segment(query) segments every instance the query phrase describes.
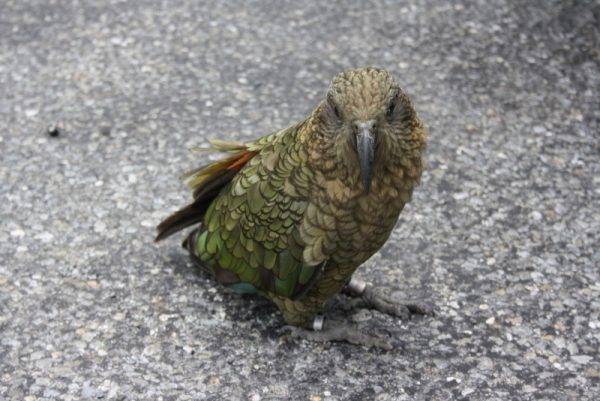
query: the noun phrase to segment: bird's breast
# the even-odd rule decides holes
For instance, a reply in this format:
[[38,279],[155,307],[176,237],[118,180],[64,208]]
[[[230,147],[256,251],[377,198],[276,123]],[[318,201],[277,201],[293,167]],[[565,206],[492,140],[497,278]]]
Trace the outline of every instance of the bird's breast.
[[[329,255],[341,264],[357,265],[365,261],[385,243],[394,227],[400,213],[404,206],[410,199],[412,191],[416,181],[410,180],[402,169],[394,171],[389,169],[374,177],[370,191],[366,193],[362,185],[359,174],[351,174],[351,171],[342,169],[337,173],[319,171],[315,176],[315,185],[312,195],[319,206],[319,213],[330,216],[333,223],[323,228],[326,232],[326,249],[333,250]],[[324,220],[315,218],[315,221]]]
[[[357,265],[365,261],[385,243],[394,227],[404,203],[399,191],[373,191],[367,195],[363,191],[358,193],[350,188],[333,192],[327,201],[332,215],[336,216],[336,224],[330,228],[335,234],[337,242],[333,256],[338,262]],[[347,195],[340,197],[340,193]]]

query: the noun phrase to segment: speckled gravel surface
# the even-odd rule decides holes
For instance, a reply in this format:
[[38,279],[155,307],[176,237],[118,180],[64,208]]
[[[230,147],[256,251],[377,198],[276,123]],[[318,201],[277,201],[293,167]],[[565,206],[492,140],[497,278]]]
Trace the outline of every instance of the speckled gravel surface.
[[[594,1],[486,2],[417,1],[403,4],[377,2],[300,5],[296,2],[64,1],[2,0],[0,11],[0,353],[0,400],[313,400],[600,400],[600,147],[600,6]],[[391,335],[397,349],[387,352],[336,343],[328,345],[285,339],[280,314],[264,300],[225,293],[193,268],[175,237],[158,246],[152,243],[156,222],[190,198],[177,176],[205,157],[186,150],[215,136],[248,140],[301,119],[320,101],[332,76],[348,67],[375,65],[390,69],[411,95],[430,130],[429,167],[422,184],[386,246],[359,271],[361,276],[408,298],[431,299],[438,307],[437,317],[399,321],[372,311],[358,311],[347,318]]]

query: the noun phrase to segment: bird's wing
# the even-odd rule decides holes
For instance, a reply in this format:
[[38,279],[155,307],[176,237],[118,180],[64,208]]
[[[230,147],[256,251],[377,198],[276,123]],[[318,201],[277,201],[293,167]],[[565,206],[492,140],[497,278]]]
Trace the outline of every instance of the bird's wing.
[[287,130],[282,130],[263,137],[251,143],[247,144],[238,142],[213,139],[209,141],[211,146],[206,148],[198,147],[191,149],[196,151],[213,152],[219,151],[231,154],[222,159],[202,165],[183,174],[180,178],[188,182],[188,185],[193,192],[193,202],[177,211],[162,221],[157,227],[157,235],[155,241],[160,241],[185,228],[202,221],[207,210],[213,201],[246,164],[252,158]]
[[[248,151],[257,152],[233,178],[229,184],[211,204],[206,212],[203,231],[198,232],[193,252],[214,271],[234,272],[240,283],[250,284],[259,291],[272,293],[290,298],[297,298],[305,294],[318,277],[327,259],[323,249],[323,233],[304,225],[307,212],[313,213],[317,209],[311,204],[310,193],[313,173],[307,164],[308,155],[304,144],[299,141],[299,126],[294,126],[262,139],[248,146]],[[227,274],[229,284],[235,283],[231,278],[231,274]]]

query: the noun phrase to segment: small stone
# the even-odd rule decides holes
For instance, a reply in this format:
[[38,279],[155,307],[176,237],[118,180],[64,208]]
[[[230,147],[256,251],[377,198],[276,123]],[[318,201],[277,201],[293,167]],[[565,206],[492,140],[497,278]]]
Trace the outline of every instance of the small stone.
[[111,133],[112,127],[109,125],[102,125],[99,127],[99,131],[101,135],[105,136],[109,136]]
[[169,320],[170,319],[174,318],[175,316],[171,314],[163,314],[159,315],[159,320],[163,322],[165,322]]
[[94,231],[97,233],[101,233],[105,232],[106,228],[106,224],[102,221],[98,221],[94,223]]
[[494,363],[491,358],[485,357],[481,357],[481,358],[478,364],[478,368],[484,371],[490,371],[494,369]]
[[463,200],[469,197],[469,194],[465,192],[459,192],[461,193],[456,193],[452,195],[455,200]]
[[14,237],[22,237],[26,234],[25,233],[22,229],[15,229],[10,232],[10,235]]
[[93,289],[96,289],[100,287],[100,285],[98,281],[94,280],[88,280],[86,283],[87,286]]
[[486,322],[487,325],[493,325],[495,322],[495,317],[491,317],[487,319]]
[[535,220],[533,221],[538,221],[542,220],[542,214],[538,211],[532,211],[530,214],[531,219]]
[[589,377],[596,378],[600,379],[600,370],[591,368],[587,368],[585,372],[585,375]]
[[93,388],[87,383],[85,383],[82,389],[81,396],[85,399],[94,398],[96,395],[97,391]]
[[61,130],[58,124],[52,124],[48,126],[46,130],[47,135],[51,137],[57,137],[60,135],[61,131]]
[[35,236],[35,238],[40,240],[45,243],[47,243],[53,240],[53,238],[54,238],[52,234],[48,232],[43,232],[39,234]]
[[574,355],[570,358],[576,363],[581,364],[586,364],[593,360],[593,358],[592,356],[584,355]]
[[462,396],[466,396],[471,394],[476,390],[473,388],[469,387],[462,389],[461,394]]

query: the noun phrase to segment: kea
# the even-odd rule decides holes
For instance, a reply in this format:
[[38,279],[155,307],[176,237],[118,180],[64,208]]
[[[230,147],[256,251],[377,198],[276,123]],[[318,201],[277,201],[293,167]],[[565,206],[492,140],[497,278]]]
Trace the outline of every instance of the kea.
[[333,79],[325,98],[305,120],[246,144],[219,140],[211,140],[212,149],[227,153],[222,159],[195,169],[184,175],[193,191],[193,202],[158,224],[157,242],[188,226],[197,225],[182,243],[194,261],[223,285],[239,293],[257,293],[272,301],[281,312],[293,335],[319,341],[343,341],[370,346],[392,347],[381,335],[365,333],[353,325],[336,320],[325,320],[321,313],[327,300],[339,293],[361,299],[366,306],[404,319],[413,314],[427,314],[433,312],[428,304],[418,302],[402,304],[374,286],[352,277],[357,268],[382,247],[390,235],[403,208],[419,183],[424,166],[423,152],[426,146],[426,131],[409,98],[385,69],[363,68],[342,72]]

